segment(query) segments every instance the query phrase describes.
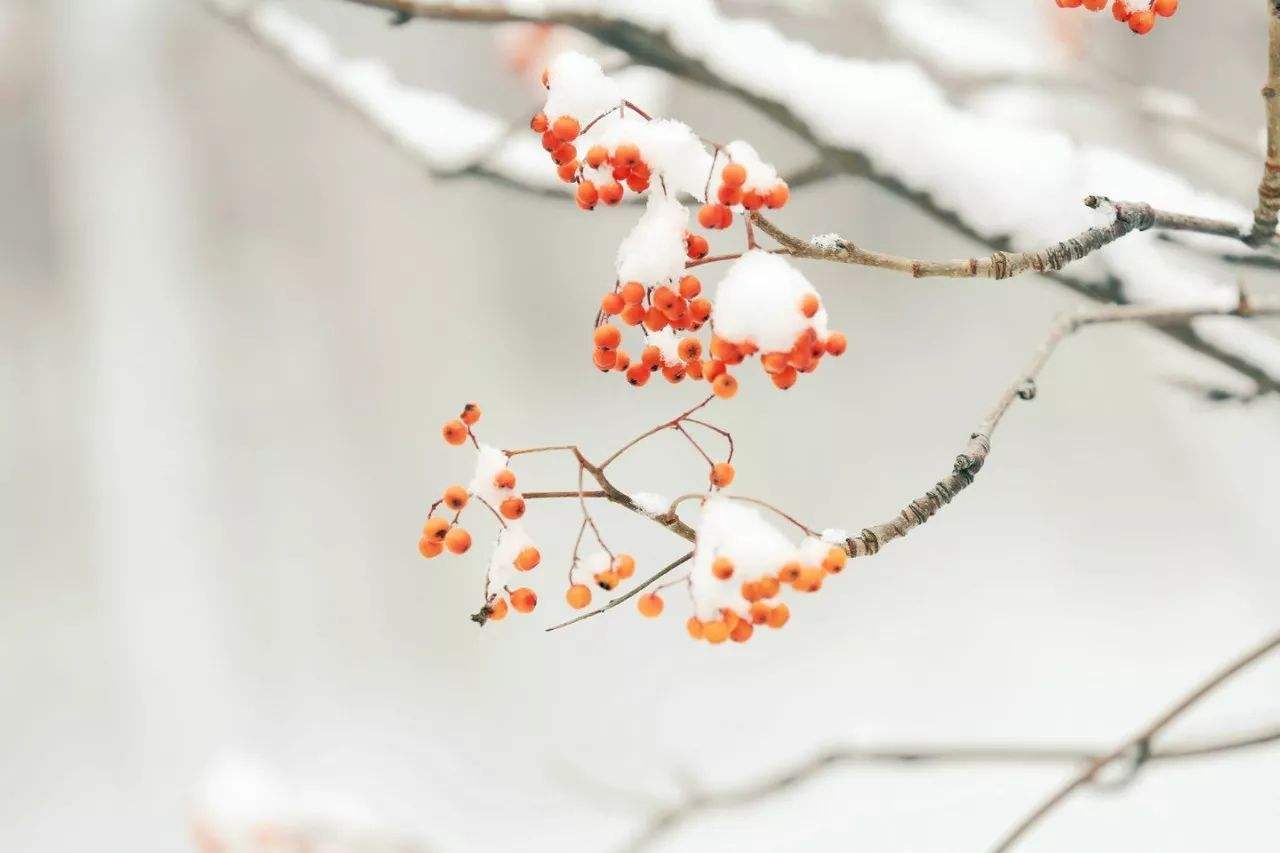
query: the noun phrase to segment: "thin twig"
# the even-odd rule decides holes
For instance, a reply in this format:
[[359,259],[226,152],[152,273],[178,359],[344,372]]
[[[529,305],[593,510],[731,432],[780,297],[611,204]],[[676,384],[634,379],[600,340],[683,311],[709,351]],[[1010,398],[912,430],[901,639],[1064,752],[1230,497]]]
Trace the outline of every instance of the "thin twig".
[[1262,91],[1266,109],[1266,157],[1262,176],[1257,190],[1258,202],[1254,215],[1253,227],[1246,239],[1247,244],[1254,246],[1272,241],[1276,238],[1277,216],[1280,211],[1280,0],[1267,0],[1269,23],[1268,77]]

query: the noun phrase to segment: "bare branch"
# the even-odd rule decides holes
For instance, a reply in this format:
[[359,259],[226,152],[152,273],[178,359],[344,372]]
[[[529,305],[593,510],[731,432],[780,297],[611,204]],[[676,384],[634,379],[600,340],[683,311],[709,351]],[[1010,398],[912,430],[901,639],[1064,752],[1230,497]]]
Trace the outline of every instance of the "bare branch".
[[[906,765],[911,766],[940,764],[959,765],[990,764],[998,765],[1092,763],[1100,760],[1105,751],[1065,747],[989,745],[955,746],[885,746],[875,747],[850,747],[825,750],[765,779],[737,788],[711,793],[694,793],[679,803],[656,812],[637,836],[622,849],[628,853],[639,851],[707,812],[753,805],[779,795],[831,769],[849,765]],[[1280,726],[1257,731],[1206,740],[1193,741],[1152,750],[1143,760],[1144,764],[1197,758],[1277,743],[1280,739]],[[1131,781],[1134,773],[1128,773],[1123,781]]]
[[1262,92],[1266,108],[1266,157],[1263,174],[1258,187],[1258,202],[1254,215],[1253,227],[1246,240],[1251,245],[1259,245],[1276,239],[1277,216],[1280,211],[1280,0],[1267,0],[1269,11],[1269,29],[1268,78]]
[[[1150,757],[1152,739],[1226,681],[1258,660],[1280,647],[1280,633],[1276,633],[1211,676],[1139,732],[1103,756],[1093,759],[1079,772],[1009,831],[992,849],[992,853],[1002,853],[1009,850],[1039,822],[1068,798],[1077,790],[1095,780],[1101,770],[1130,754],[1136,755],[1135,764],[1138,768]],[[1265,738],[1257,742],[1271,742],[1275,738]],[[1192,751],[1183,755],[1205,754]]]

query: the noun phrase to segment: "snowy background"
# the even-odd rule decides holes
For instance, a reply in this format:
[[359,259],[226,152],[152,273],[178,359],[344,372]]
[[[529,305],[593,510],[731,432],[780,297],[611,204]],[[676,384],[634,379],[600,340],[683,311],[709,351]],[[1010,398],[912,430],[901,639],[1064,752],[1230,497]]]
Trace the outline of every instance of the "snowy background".
[[[1207,404],[1177,380],[1226,381],[1221,372],[1141,328],[1094,329],[1067,343],[1046,372],[1038,400],[1009,414],[978,484],[930,524],[792,606],[792,625],[739,648],[690,643],[678,601],[654,624],[627,607],[554,635],[540,631],[561,613],[559,567],[576,529],[573,506],[534,505],[526,519],[545,547],[538,612],[478,631],[465,617],[476,607],[485,551],[424,563],[414,548],[425,507],[442,486],[467,477],[472,457],[439,442],[438,424],[471,398],[484,406],[483,437],[506,447],[576,440],[595,453],[697,401],[702,387],[655,385],[637,391],[588,367],[590,319],[634,210],[594,213],[474,180],[438,181],[194,2],[0,0],[0,540],[0,844],[6,850],[189,850],[193,817],[232,823],[308,821],[433,850],[608,850],[623,843],[691,778],[710,791],[758,778],[828,746],[997,742],[1100,747],[1117,743],[1203,676],[1280,624],[1280,403]],[[856,528],[884,519],[935,481],[1070,295],[1034,277],[1002,282],[912,281],[883,271],[806,265],[850,351],[781,397],[757,370],[742,370],[743,393],[714,414],[738,439],[737,484],[823,526]],[[972,54],[1042,56],[1051,45],[1109,94],[984,91],[967,105],[1127,149],[1249,207],[1259,165],[1223,145],[1142,117],[1134,85],[1157,84],[1189,96],[1231,137],[1257,144],[1265,47],[1261,2],[1193,2],[1141,42],[1103,15],[1055,11],[1047,0],[935,3],[998,21],[1018,37],[1008,47],[977,41]],[[980,851],[1069,773],[1069,767],[837,768],[755,808],[710,813],[665,839],[660,850]],[[1151,769],[1123,793],[1081,793],[1026,840],[1025,850],[1269,850],[1280,835],[1280,755],[1273,747]],[[538,102],[538,89],[510,72],[494,30],[425,22],[390,30],[381,15],[325,0],[289,3],[347,53],[386,59],[402,78],[514,118]],[[837,230],[871,248],[936,258],[978,250],[878,189],[842,179],[797,191],[780,221],[799,234]],[[920,49],[871,25],[887,3],[726,3],[837,53],[885,58]],[[806,149],[745,106],[678,84],[666,108],[712,138],[748,137],[781,168],[806,164]],[[1177,727],[1170,740],[1257,727],[1280,716],[1280,659],[1231,684]],[[619,464],[620,486],[675,495],[701,483],[685,449],[672,437]],[[601,524],[649,570],[682,553],[681,544],[638,517],[603,510]],[[571,466],[551,458],[521,465],[524,481],[570,488]],[[1275,279],[1248,271],[1256,292],[1277,293]]]

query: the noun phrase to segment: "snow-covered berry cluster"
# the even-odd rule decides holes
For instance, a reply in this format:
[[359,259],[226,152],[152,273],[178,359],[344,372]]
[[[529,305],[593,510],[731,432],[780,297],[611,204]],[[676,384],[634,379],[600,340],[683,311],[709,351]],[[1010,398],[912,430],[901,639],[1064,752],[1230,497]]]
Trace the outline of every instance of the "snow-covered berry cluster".
[[[656,371],[673,384],[688,379],[709,381],[716,396],[731,398],[739,387],[730,369],[756,354],[777,388],[790,388],[799,373],[813,371],[825,354],[840,355],[846,348],[845,336],[828,331],[826,312],[813,286],[781,257],[756,247],[749,217],[756,211],[784,207],[790,190],[774,169],[744,140],[718,145],[702,139],[680,121],[654,118],[627,100],[595,61],[578,53],[565,53],[554,59],[542,77],[548,100],[531,122],[564,181],[577,184],[577,203],[584,209],[620,203],[627,191],[647,195],[645,210],[618,248],[613,288],[602,297],[593,336],[593,363],[600,371],[621,373],[632,386],[643,386]],[[741,216],[745,224],[748,251],[709,259],[710,244],[706,236],[692,232],[684,197],[702,203],[696,221],[705,230],[723,230]],[[712,300],[704,293],[703,282],[688,269],[713,260],[734,260]],[[635,359],[625,350],[620,325],[635,327],[644,335]],[[712,332],[705,344],[698,333],[706,327]]]
[[820,536],[806,536],[798,546],[770,525],[756,508],[728,496],[712,495],[704,501],[690,576],[690,589],[695,611],[686,623],[690,637],[717,645],[727,640],[744,643],[752,637],[755,626],[782,627],[790,619],[789,605],[779,600],[784,587],[806,594],[820,590],[828,576],[842,572],[848,559],[844,546],[844,531],[826,531]]
[[491,562],[486,584],[485,617],[491,620],[500,620],[507,615],[509,597],[510,607],[521,613],[529,613],[536,607],[537,597],[533,590],[525,586],[510,588],[514,579],[538,566],[542,556],[521,523],[527,505],[516,485],[516,476],[509,466],[509,458],[503,451],[479,442],[472,429],[482,415],[479,406],[468,402],[458,418],[444,423],[442,434],[447,444],[460,445],[470,440],[476,449],[477,457],[473,477],[467,486],[456,484],[448,486],[430,508],[419,543],[419,554],[428,559],[438,556],[445,550],[459,555],[467,552],[472,544],[471,534],[458,523],[464,511],[474,500],[486,507],[500,523],[501,529]]
[[1141,35],[1148,33],[1154,28],[1157,17],[1172,17],[1178,10],[1180,0],[1149,0],[1145,9],[1135,8],[1140,3],[1131,3],[1126,0],[1055,0],[1056,5],[1061,8],[1073,8],[1082,7],[1090,11],[1101,11],[1110,4],[1112,15],[1116,21],[1127,24],[1132,32]]

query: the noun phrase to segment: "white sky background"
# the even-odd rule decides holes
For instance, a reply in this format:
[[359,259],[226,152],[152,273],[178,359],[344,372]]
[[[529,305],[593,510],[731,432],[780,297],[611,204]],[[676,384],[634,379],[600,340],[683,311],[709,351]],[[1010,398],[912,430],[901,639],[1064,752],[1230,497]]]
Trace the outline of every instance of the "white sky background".
[[[696,400],[701,387],[654,385],[637,392],[589,368],[589,319],[633,211],[592,214],[471,181],[438,185],[192,4],[4,3],[4,186],[0,304],[0,434],[8,473],[0,487],[0,664],[5,673],[0,847],[26,850],[182,848],[186,816],[210,773],[229,753],[260,760],[300,799],[330,790],[439,850],[604,849],[637,827],[645,793],[668,796],[682,771],[714,786],[754,777],[832,743],[997,741],[1106,744],[1128,733],[1206,673],[1280,623],[1276,561],[1277,405],[1212,407],[1168,385],[1169,376],[1208,374],[1150,333],[1095,330],[1067,343],[1046,374],[1039,399],[1009,415],[978,484],[935,521],[793,606],[792,624],[743,648],[709,648],[686,640],[677,596],[657,625],[626,609],[549,637],[538,630],[561,612],[559,568],[573,532],[572,507],[533,506],[527,524],[545,540],[538,612],[479,631],[464,618],[476,606],[488,529],[476,516],[472,555],[423,563],[413,545],[428,500],[471,470],[471,455],[438,442],[437,424],[467,398],[485,406],[481,436],[501,446],[577,439],[597,452]],[[882,272],[808,266],[851,350],[781,398],[752,369],[738,398],[713,412],[739,439],[738,483],[826,527],[879,522],[934,481],[1068,296],[1033,278],[1000,283],[910,282]],[[666,849],[981,850],[1062,777],[1064,770],[836,770],[754,812],[709,817],[669,840]],[[1251,849],[1280,832],[1274,749],[1151,771],[1124,795],[1081,795],[1033,836],[1027,850]],[[1259,4],[1192,5],[1142,44],[1099,14],[1087,31],[1101,55],[1134,77],[1185,90],[1247,138],[1257,133],[1260,56],[1243,21]],[[419,24],[391,32],[372,15],[310,1],[296,5],[351,51],[384,57],[406,77],[519,115],[527,98],[498,65],[486,31]],[[866,187],[840,182],[796,193],[783,219],[797,234],[837,229],[870,247],[946,257],[972,248]],[[1095,109],[1071,108],[1061,115],[1078,132],[1143,151],[1248,205],[1254,167]],[[680,92],[674,110],[712,138],[745,135],[780,166],[806,154],[755,115],[702,92]],[[1272,662],[1230,688],[1178,730],[1188,736],[1273,721],[1280,667]],[[629,462],[618,479],[629,488],[675,494],[700,481],[694,461],[672,440]],[[644,520],[602,511],[604,530],[651,569],[681,547]],[[795,20],[785,25],[833,50],[891,53],[855,31]],[[569,487],[569,466],[546,459],[521,466],[522,479]]]

